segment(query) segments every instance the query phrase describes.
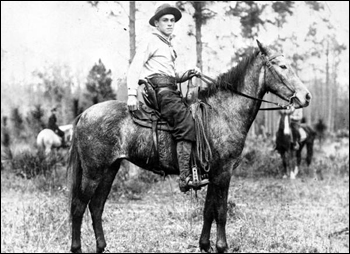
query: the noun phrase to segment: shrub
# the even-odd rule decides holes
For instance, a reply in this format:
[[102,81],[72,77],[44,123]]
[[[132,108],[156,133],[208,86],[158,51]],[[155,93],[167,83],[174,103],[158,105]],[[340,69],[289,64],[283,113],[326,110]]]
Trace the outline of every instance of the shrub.
[[278,152],[273,149],[273,143],[267,143],[262,137],[258,137],[254,139],[247,139],[244,151],[242,153],[242,160],[240,166],[235,169],[233,175],[241,177],[275,177],[281,174],[282,165],[282,161]]
[[1,120],[1,143],[4,147],[8,148],[10,144],[10,132],[7,125],[7,120],[8,120],[7,116],[3,116]]
[[139,171],[134,175],[129,174],[130,170],[129,166],[130,166],[128,162],[123,162],[117,174],[112,187],[112,197],[117,198],[124,196],[129,199],[141,199],[143,193],[146,193],[150,189],[152,185],[160,180],[160,176],[155,174],[152,172],[146,170],[140,169],[136,170]]
[[21,133],[22,133],[24,128],[23,123],[23,117],[19,111],[19,109],[17,108],[13,108],[11,114],[12,128],[14,133],[13,133],[15,137],[20,137]]
[[44,123],[42,118],[44,115],[44,111],[41,106],[42,105],[35,105],[33,110],[30,111],[26,118],[27,126],[29,130],[28,132],[31,133],[32,136],[36,136],[41,130],[45,128],[45,123]]
[[29,179],[34,177],[40,175],[46,176],[62,159],[58,156],[53,155],[53,156],[46,157],[43,152],[40,151],[33,155],[33,154],[29,152],[25,152],[21,153],[13,158],[14,169],[19,172],[16,173]]

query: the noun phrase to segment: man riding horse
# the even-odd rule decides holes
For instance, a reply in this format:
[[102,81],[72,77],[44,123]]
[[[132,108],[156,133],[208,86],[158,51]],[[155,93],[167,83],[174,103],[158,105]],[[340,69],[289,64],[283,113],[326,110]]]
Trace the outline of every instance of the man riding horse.
[[292,132],[292,146],[294,150],[298,150],[300,141],[305,138],[305,134],[301,129],[301,125],[300,125],[303,118],[303,110],[302,108],[296,109],[293,106],[292,108],[285,110],[284,109],[285,113],[290,114],[290,125]]
[[[139,79],[145,79],[154,87],[156,94],[157,105],[162,118],[166,120],[173,129],[172,135],[176,142],[176,148],[180,174],[179,181],[180,191],[185,192],[190,189],[189,183],[190,179],[190,158],[193,144],[196,140],[194,120],[189,107],[184,103],[181,92],[177,88],[177,83],[185,82],[195,76],[200,76],[200,70],[196,68],[192,70],[187,71],[181,76],[175,71],[175,62],[177,55],[171,43],[172,35],[175,23],[181,19],[182,15],[179,9],[168,4],[164,4],[156,9],[155,13],[149,21],[149,24],[157,29],[150,37],[147,42],[144,42],[138,50],[130,66],[127,77],[128,95],[128,103],[129,110],[134,111],[139,109],[139,102],[137,97]],[[206,185],[200,182],[199,185]]]
[[56,113],[57,109],[55,106],[53,109],[52,107],[51,113],[52,113],[50,117],[49,116],[48,124],[47,128],[52,130],[53,131],[60,137],[61,137],[62,141],[62,145],[60,146],[64,147],[66,146],[65,139],[65,135],[64,131],[61,130],[58,126],[56,122],[57,122],[57,120]]

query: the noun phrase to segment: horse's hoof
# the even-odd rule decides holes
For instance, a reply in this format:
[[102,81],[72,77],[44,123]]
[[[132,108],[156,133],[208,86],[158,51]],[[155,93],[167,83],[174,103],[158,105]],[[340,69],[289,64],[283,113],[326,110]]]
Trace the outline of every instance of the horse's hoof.
[[208,251],[203,250],[205,249],[201,249],[201,253],[213,253],[214,251],[213,247],[211,245],[208,250]]

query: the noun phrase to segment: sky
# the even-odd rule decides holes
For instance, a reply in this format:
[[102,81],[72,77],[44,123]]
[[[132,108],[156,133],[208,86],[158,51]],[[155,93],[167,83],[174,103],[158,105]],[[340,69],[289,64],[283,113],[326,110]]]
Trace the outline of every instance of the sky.
[[[84,1],[78,2],[71,1],[67,2],[63,1],[48,2],[44,1],[1,1],[1,40],[2,58],[7,58],[6,67],[2,65],[1,82],[12,79],[25,80],[30,79],[32,71],[46,64],[55,63],[67,64],[72,67],[73,71],[82,76],[87,75],[93,64],[101,58],[107,69],[112,69],[112,73],[117,76],[126,76],[127,66],[118,66],[119,63],[127,61],[129,57],[129,50],[118,49],[118,45],[127,45],[129,33],[124,29],[128,24],[117,23],[112,18],[107,18],[107,10],[93,8]],[[349,1],[326,1],[326,5],[329,15],[336,25],[340,36],[348,47],[349,45]],[[151,3],[148,10],[142,10],[147,16],[154,12],[154,7]],[[300,31],[306,28],[302,26],[303,17],[301,16],[301,22],[293,25],[299,26]],[[261,38],[267,41],[272,37],[266,32]],[[125,12],[118,15],[127,15],[127,8]],[[189,62],[186,58],[184,62]]]
[[[111,22],[105,22],[103,27],[100,26],[101,22],[98,15],[95,15],[95,10],[85,2],[32,2],[28,1],[24,2],[10,2],[1,2],[1,46],[8,58],[13,60],[13,68],[18,69],[25,68],[29,71],[36,67],[40,67],[44,63],[56,62],[57,63],[67,63],[77,69],[86,67],[84,63],[89,63],[90,67],[102,56],[107,65],[112,66],[113,58],[107,56],[114,52],[113,45],[117,39],[110,36],[116,28],[112,26]],[[18,75],[27,75],[20,71]]]

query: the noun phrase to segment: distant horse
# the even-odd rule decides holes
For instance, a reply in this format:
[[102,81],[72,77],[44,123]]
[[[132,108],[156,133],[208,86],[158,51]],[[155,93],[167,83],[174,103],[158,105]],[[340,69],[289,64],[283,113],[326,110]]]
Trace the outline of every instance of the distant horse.
[[300,128],[305,132],[306,136],[304,139],[300,140],[298,149],[294,150],[292,142],[292,133],[290,121],[290,116],[291,112],[281,110],[280,113],[280,118],[278,131],[276,133],[276,150],[280,153],[283,163],[283,177],[287,177],[289,175],[291,179],[295,179],[298,173],[302,158],[301,152],[306,145],[307,155],[306,160],[308,168],[312,162],[314,141],[316,137],[316,132],[312,128],[312,127],[304,123],[300,124]]
[[[282,54],[273,54],[270,49],[258,42],[259,47],[252,52],[235,67],[220,76],[204,90],[200,92],[200,99],[211,106],[208,115],[209,142],[213,157],[210,161],[209,181],[204,210],[204,222],[199,243],[201,251],[210,251],[210,234],[212,223],[216,220],[217,232],[216,248],[220,252],[225,252],[228,247],[226,237],[227,201],[230,182],[233,169],[239,165],[241,155],[248,132],[261,106],[261,100],[266,92],[272,92],[295,106],[304,107],[308,105],[311,99],[310,93],[294,73]],[[152,151],[152,130],[135,124],[129,111],[126,103],[114,100],[100,103],[93,105],[76,118],[74,125],[73,137],[69,162],[69,174],[71,182],[71,209],[72,233],[71,252],[81,252],[81,230],[83,215],[88,205],[91,213],[92,223],[96,240],[96,252],[103,252],[106,246],[102,225],[102,215],[105,203],[113,182],[122,160],[126,159],[144,169],[152,171],[160,167],[167,174],[179,174],[175,142],[170,133],[166,131],[158,131],[159,151],[159,164],[156,163],[155,155]],[[237,94],[237,92],[247,94],[258,99],[250,99]]]
[[[36,140],[37,146],[40,150],[44,151],[45,155],[48,155],[53,149],[57,149],[62,147],[62,138],[56,134],[53,130],[49,129],[42,129],[44,130],[40,131],[38,135]],[[59,126],[60,129],[65,133],[65,137],[68,145],[70,143],[72,138],[73,132],[73,127],[72,123],[67,125]]]

